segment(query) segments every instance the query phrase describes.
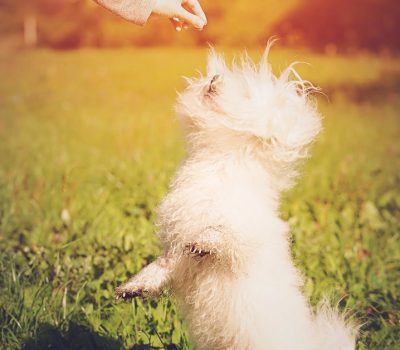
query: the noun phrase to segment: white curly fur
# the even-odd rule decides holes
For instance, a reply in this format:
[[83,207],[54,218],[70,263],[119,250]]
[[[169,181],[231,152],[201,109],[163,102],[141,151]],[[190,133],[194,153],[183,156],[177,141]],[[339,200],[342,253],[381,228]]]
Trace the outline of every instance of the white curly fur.
[[222,56],[210,51],[207,76],[188,80],[188,88],[178,97],[177,110],[184,127],[188,146],[188,155],[172,183],[170,191],[159,207],[159,235],[164,245],[169,268],[151,287],[142,282],[149,279],[144,270],[117,290],[117,295],[124,296],[132,290],[140,291],[129,296],[143,295],[142,291],[160,289],[170,285],[182,307],[197,348],[201,350],[349,350],[355,348],[355,331],[338,312],[325,304],[317,314],[313,313],[301,291],[302,279],[291,259],[288,225],[280,219],[278,211],[280,193],[291,186],[298,162],[307,156],[307,147],[321,130],[321,118],[308,94],[316,90],[311,84],[299,78],[292,65],[278,77],[274,75],[267,61],[268,47],[261,63],[256,65],[245,55],[240,64],[227,67]]

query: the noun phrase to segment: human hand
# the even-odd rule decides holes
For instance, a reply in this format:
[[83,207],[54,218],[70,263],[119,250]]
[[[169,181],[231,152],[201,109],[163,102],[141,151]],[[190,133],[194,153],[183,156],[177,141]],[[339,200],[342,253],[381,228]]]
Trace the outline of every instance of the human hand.
[[205,15],[198,0],[157,0],[152,13],[155,15],[165,16],[169,18],[177,31],[181,31],[183,27],[183,29],[187,29],[189,25],[190,25],[199,30],[202,30],[205,25],[207,24],[207,20]]

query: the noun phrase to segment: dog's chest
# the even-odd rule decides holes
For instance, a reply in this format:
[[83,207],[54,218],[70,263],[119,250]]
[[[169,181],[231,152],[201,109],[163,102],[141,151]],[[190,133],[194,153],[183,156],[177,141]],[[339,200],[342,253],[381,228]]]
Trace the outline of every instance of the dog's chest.
[[160,207],[159,214],[163,219],[162,225],[175,228],[177,234],[196,231],[200,227],[223,225],[249,238],[249,234],[259,235],[264,233],[271,221],[276,220],[275,198],[270,187],[268,173],[255,162],[240,160],[233,158],[213,159],[202,162],[192,162],[180,169],[174,183],[171,191],[167,196]]

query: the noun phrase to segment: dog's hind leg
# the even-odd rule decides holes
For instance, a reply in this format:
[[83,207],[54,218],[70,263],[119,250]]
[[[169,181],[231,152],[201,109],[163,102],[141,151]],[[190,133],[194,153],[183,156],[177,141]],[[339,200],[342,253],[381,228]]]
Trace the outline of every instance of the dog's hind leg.
[[153,262],[145,267],[137,274],[120,286],[115,289],[115,295],[117,299],[121,299],[128,300],[134,297],[156,297],[161,294],[170,281],[171,273],[176,263],[176,258],[167,252],[167,253],[159,257]]

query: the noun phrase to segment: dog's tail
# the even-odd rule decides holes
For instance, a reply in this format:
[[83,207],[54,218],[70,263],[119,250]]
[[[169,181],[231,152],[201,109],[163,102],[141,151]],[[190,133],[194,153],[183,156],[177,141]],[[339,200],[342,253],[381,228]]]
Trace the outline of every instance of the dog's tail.
[[358,327],[353,324],[352,323],[348,314],[344,313],[340,313],[337,307],[331,307],[329,303],[326,299],[319,304],[315,317],[314,323],[319,340],[319,348],[322,350],[353,350],[355,349]]

